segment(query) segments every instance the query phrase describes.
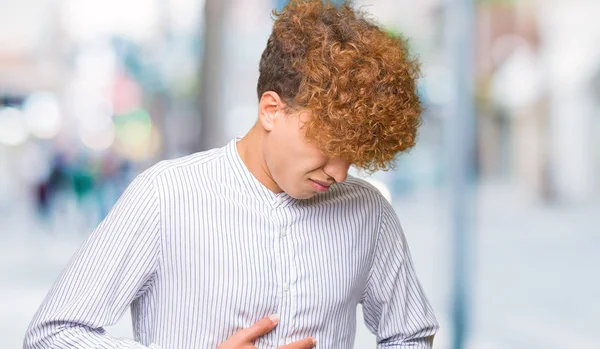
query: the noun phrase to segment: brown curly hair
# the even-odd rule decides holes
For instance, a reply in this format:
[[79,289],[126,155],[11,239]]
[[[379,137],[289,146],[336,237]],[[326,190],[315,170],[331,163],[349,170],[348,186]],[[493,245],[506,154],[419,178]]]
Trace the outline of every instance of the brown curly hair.
[[321,149],[326,155],[343,159],[370,172],[393,168],[395,155],[414,146],[422,109],[416,90],[416,79],[420,76],[419,65],[416,59],[409,57],[406,41],[400,37],[390,35],[365,18],[365,14],[353,9],[350,2],[345,1],[338,7],[321,0],[291,0],[286,7],[279,12],[274,10],[274,28],[261,57],[257,90],[259,99],[265,91],[275,91],[290,108],[307,108],[313,115],[303,126],[307,140]]

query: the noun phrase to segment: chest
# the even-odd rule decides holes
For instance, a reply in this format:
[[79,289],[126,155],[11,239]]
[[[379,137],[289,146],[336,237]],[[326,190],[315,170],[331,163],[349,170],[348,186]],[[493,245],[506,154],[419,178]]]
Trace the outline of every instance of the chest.
[[294,207],[271,209],[235,201],[222,200],[206,205],[175,210],[164,219],[163,264],[161,279],[192,307],[184,312],[204,332],[217,336],[215,342],[225,339],[235,331],[249,326],[262,317],[274,313],[280,313],[281,321],[276,330],[263,339],[275,343],[281,340],[301,339],[307,334],[332,331],[333,324],[354,323],[356,306],[362,294],[368,277],[375,244],[377,219],[360,212],[338,212],[325,207],[307,209]]

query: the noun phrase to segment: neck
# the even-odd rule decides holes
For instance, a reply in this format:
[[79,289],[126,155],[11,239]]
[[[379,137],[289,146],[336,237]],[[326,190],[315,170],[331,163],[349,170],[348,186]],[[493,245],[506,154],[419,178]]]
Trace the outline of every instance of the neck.
[[279,193],[283,191],[272,178],[263,155],[263,141],[264,135],[254,126],[241,140],[237,142],[236,146],[241,159],[253,176],[269,190],[275,193]]

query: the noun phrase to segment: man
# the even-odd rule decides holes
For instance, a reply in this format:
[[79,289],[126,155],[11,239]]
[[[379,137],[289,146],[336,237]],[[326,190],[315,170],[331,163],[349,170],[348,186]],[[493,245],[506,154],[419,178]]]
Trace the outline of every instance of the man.
[[[430,306],[417,279],[403,232],[393,209],[376,189],[361,180],[347,176],[351,164],[369,171],[388,168],[396,154],[414,145],[421,110],[415,90],[417,64],[409,59],[403,41],[388,35],[355,12],[347,3],[337,9],[318,0],[292,1],[277,17],[260,64],[258,122],[242,140],[234,139],[227,146],[159,163],[137,177],[66,268],[37,313],[26,335],[25,348],[148,348],[160,349],[323,348],[352,348],[354,341],[357,304],[362,304],[366,325],[376,335],[379,348],[430,348],[438,326]],[[112,338],[102,329],[117,322],[131,306],[135,340]]]

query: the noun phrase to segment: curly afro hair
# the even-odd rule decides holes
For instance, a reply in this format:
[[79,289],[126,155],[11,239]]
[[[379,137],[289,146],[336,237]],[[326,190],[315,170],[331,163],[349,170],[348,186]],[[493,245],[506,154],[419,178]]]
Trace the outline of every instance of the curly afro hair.
[[369,172],[393,168],[395,155],[414,146],[422,108],[416,89],[416,80],[420,75],[418,62],[409,56],[406,41],[401,38],[388,34],[355,10],[347,0],[338,7],[321,0],[291,0],[286,7],[279,12],[274,10],[274,26],[266,47],[261,57],[257,90],[259,99],[265,91],[273,91],[279,94],[288,107],[296,109],[308,109],[313,116],[303,125],[306,139],[323,151],[326,155],[343,159]]

